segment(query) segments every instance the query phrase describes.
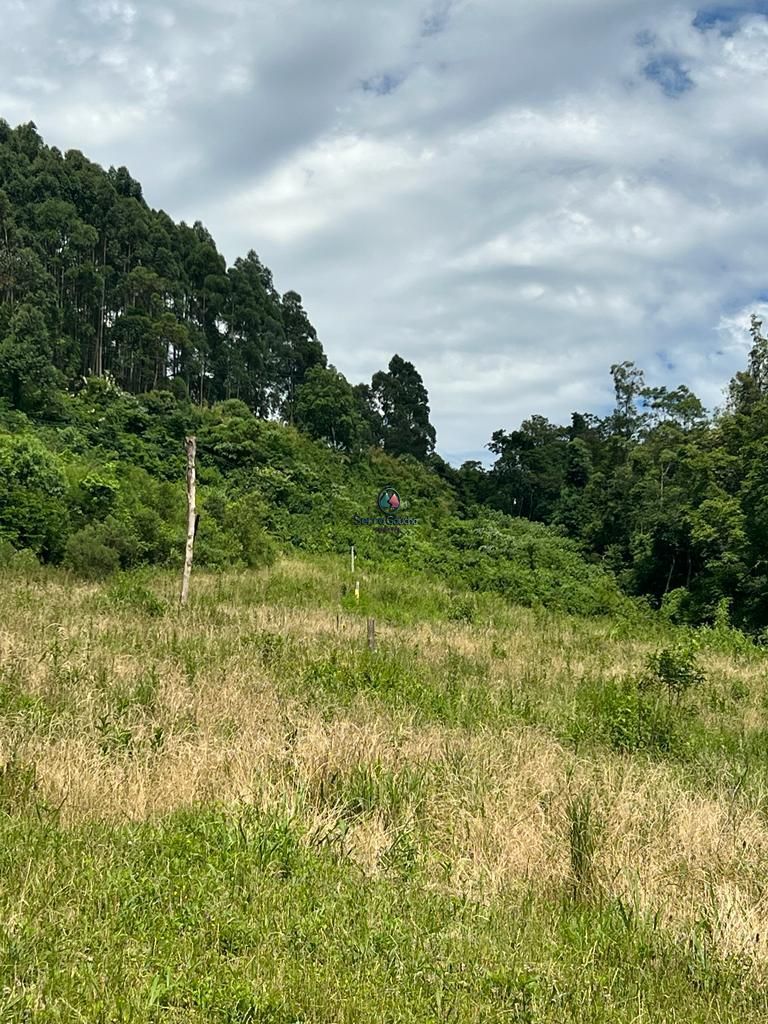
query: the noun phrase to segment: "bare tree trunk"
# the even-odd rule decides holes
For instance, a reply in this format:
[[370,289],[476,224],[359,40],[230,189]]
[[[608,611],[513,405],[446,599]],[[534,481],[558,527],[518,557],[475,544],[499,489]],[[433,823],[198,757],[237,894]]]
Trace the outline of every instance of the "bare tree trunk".
[[196,452],[196,437],[186,437],[187,469],[188,523],[185,558],[183,571],[180,604],[185,607],[188,599],[189,585],[193,559],[193,550],[196,528],[196,510],[195,506],[196,486],[196,470],[195,466]]

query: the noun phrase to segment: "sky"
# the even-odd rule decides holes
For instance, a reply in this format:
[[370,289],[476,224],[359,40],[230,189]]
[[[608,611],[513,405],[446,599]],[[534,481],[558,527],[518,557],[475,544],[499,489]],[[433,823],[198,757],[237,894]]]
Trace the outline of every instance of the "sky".
[[484,449],[494,429],[513,429],[533,412],[567,423],[573,411],[607,412],[612,402],[611,364],[632,359],[652,385],[688,384],[710,409],[722,404],[726,381],[747,362],[749,312],[768,316],[768,0],[715,5],[659,0],[178,0],[0,0],[0,116],[12,124],[33,120],[48,144],[80,150],[104,166],[125,165],[142,183],[147,202],[178,220],[204,221],[229,263],[253,248],[273,272],[278,289],[298,291],[332,363],[355,384],[387,365],[394,352],[415,363],[427,385],[440,453],[454,463],[488,456]]

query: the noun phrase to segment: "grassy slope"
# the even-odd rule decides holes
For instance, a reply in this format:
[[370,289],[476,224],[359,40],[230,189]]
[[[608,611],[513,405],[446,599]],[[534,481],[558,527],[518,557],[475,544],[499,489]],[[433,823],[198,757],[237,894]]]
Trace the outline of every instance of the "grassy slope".
[[[436,1021],[602,1022],[763,1021],[768,1013],[764,968],[768,782],[763,725],[768,694],[764,656],[725,633],[699,635],[707,678],[687,700],[639,707],[633,685],[649,653],[676,639],[662,630],[603,619],[578,619],[510,607],[487,595],[460,596],[404,575],[363,578],[361,608],[356,607],[339,560],[284,561],[263,574],[195,576],[191,606],[183,616],[173,606],[174,576],[85,587],[55,574],[10,580],[0,593],[0,878],[0,1021]],[[374,655],[364,650],[364,614],[376,615],[380,643]],[[638,727],[642,716],[654,718],[651,732]]]

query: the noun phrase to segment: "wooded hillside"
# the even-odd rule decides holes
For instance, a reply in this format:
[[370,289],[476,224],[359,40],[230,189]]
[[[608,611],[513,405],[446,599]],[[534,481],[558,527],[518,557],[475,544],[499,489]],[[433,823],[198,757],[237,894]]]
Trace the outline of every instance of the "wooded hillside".
[[[731,380],[723,410],[711,415],[687,387],[647,387],[641,370],[629,361],[611,366],[617,403],[608,416],[575,410],[565,426],[533,414],[516,429],[498,429],[487,445],[496,460],[489,470],[476,461],[455,469],[437,455],[427,390],[416,367],[398,354],[367,383],[351,384],[331,365],[297,291],[278,292],[269,270],[252,250],[229,267],[203,224],[186,225],[151,207],[126,168],[104,170],[77,151],[45,146],[32,123],[12,129],[0,120],[0,526],[9,560],[22,548],[41,560],[103,570],[172,560],[178,541],[175,488],[182,478],[183,436],[193,431],[201,435],[202,497],[201,555],[209,564],[254,563],[274,544],[342,551],[350,541],[350,516],[368,511],[375,487],[395,482],[428,516],[431,534],[399,542],[399,558],[413,557],[421,543],[420,564],[472,576],[477,587],[497,586],[541,600],[539,583],[520,588],[521,572],[570,573],[557,584],[561,596],[582,572],[618,581],[626,594],[644,596],[677,622],[728,621],[757,632],[768,626],[768,575],[764,541],[768,524],[768,343],[755,317],[748,366]],[[493,541],[471,524],[491,522],[511,541]],[[498,582],[512,563],[517,567],[503,586]]]

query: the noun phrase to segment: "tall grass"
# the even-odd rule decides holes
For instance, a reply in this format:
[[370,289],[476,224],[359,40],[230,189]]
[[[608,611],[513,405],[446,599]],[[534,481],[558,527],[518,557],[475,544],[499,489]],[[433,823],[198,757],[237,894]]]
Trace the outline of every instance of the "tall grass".
[[[0,593],[0,1008],[6,1020],[245,1021],[764,1021],[768,828],[765,658],[760,649],[671,630],[667,625],[562,617],[407,579],[402,586],[364,576],[359,606],[341,567],[325,560],[281,563],[259,574],[197,575],[186,612],[176,608],[176,579],[162,575],[127,577],[100,586],[78,585],[56,573],[9,579]],[[377,617],[378,650],[366,650],[365,616]]]

